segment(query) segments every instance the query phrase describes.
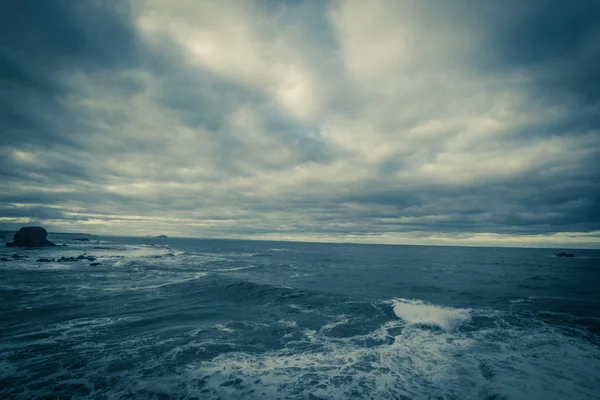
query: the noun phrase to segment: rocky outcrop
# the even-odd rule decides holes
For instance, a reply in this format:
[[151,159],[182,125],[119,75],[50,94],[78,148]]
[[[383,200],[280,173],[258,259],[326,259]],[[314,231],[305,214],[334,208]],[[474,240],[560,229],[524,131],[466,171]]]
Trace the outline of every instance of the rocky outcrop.
[[571,253],[561,252],[557,254],[556,253],[556,257],[576,257],[575,255]]
[[83,254],[76,257],[66,257],[64,256],[56,259],[52,259],[42,258],[36,260],[36,262],[57,262],[61,263],[66,262],[76,262],[84,260],[91,261],[91,262],[96,261],[96,257],[85,255],[87,254]]
[[14,238],[12,243],[5,244],[10,247],[14,246],[25,247],[34,247],[57,246],[51,242],[46,239],[47,235],[46,229],[39,227],[22,227],[16,234],[15,232]]
[[160,235],[155,237],[158,239],[168,239],[168,236],[166,235]]
[[96,258],[91,256],[87,256],[83,254],[76,257],[64,257],[64,256],[58,259],[55,260],[58,262],[75,262],[83,260],[94,261],[96,260]]

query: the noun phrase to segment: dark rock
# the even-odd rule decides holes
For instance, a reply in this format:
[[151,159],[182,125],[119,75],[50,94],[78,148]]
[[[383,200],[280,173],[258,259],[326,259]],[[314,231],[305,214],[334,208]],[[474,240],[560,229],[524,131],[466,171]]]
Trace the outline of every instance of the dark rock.
[[85,238],[76,238],[71,240],[76,241],[89,242],[89,239]]
[[22,227],[16,234],[15,232],[14,238],[12,243],[5,244],[10,247],[14,246],[29,247],[36,247],[53,246],[57,246],[51,242],[46,239],[47,233],[46,229],[39,227]]
[[155,237],[158,239],[168,239],[168,236],[164,235],[160,235]]
[[103,264],[99,262],[98,262],[94,262],[89,265],[91,266],[98,266]]
[[11,259],[5,258],[4,257],[0,258],[1,263],[2,262],[5,262],[12,261]]
[[575,255],[571,253],[561,252],[557,254],[556,253],[556,257],[576,257]]
[[16,259],[22,259],[27,258],[26,256],[22,256],[17,254],[13,254],[11,257],[11,258]]
[[87,256],[84,254],[83,254],[76,257],[64,257],[64,256],[59,259],[56,260],[59,262],[75,262],[83,260],[94,261],[96,260],[96,258],[91,256]]
[[41,258],[39,259],[37,259],[36,262],[50,262],[54,261],[53,259]]

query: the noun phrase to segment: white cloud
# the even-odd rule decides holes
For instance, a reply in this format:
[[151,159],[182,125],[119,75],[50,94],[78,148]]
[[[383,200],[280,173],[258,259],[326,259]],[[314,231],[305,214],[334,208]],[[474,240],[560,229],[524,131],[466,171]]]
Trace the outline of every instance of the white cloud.
[[200,67],[206,68],[226,78],[265,92],[275,100],[285,112],[302,119],[309,119],[315,114],[319,100],[315,79],[305,59],[298,52],[301,48],[296,45],[295,36],[276,11],[271,11],[265,8],[251,8],[257,3],[228,1],[216,2],[179,2],[177,6],[161,1],[140,2],[138,21],[140,29],[150,41],[155,40],[157,35],[166,36],[183,47],[190,62]]

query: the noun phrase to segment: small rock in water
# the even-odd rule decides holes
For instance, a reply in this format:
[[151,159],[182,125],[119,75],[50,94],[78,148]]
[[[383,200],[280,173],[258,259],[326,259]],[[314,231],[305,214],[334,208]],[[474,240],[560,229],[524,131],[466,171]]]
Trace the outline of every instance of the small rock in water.
[[0,258],[1,263],[2,262],[5,262],[12,261],[11,259],[5,258],[4,257]]
[[11,257],[11,258],[16,259],[22,259],[27,258],[26,256],[22,256],[17,254],[13,254]]
[[50,262],[54,261],[53,259],[41,258],[40,258],[35,261],[37,262]]
[[98,266],[103,264],[99,262],[98,262],[94,262],[89,265],[91,266]]
[[87,238],[76,238],[71,240],[76,241],[89,242],[89,239]]
[[557,254],[556,253],[556,257],[576,257],[575,255],[571,253],[561,252]]
[[83,260],[94,261],[96,260],[96,258],[91,256],[87,256],[84,254],[83,254],[76,257],[64,257],[64,256],[57,260],[59,262],[75,262]]

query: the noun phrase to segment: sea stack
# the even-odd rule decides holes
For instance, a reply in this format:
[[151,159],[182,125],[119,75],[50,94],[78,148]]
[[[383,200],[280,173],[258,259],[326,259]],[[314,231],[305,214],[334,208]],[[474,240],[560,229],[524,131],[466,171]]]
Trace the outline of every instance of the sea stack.
[[55,244],[46,239],[47,235],[47,231],[42,227],[23,227],[15,234],[12,243],[7,243],[6,246],[13,247],[13,246],[24,247],[35,247],[56,246]]

